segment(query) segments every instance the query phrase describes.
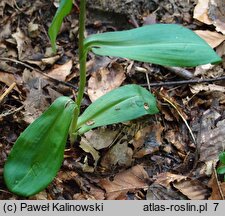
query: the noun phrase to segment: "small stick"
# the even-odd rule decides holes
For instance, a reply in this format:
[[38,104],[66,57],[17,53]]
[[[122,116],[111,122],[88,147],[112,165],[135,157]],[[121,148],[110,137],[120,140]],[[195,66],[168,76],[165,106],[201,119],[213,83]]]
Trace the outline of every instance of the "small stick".
[[165,66],[163,67],[169,70],[169,71],[176,74],[177,75],[186,79],[190,79],[194,77],[193,73],[192,73],[186,69],[179,67],[169,67]]
[[0,60],[6,61],[10,61],[15,63],[18,64],[22,65],[32,70],[37,72],[42,75],[46,77],[52,81],[56,82],[56,83],[64,85],[72,88],[73,89],[77,90],[77,87],[71,84],[71,83],[60,81],[48,75],[37,69],[36,69],[33,67],[23,62],[19,61],[15,59],[6,58],[4,57],[0,57]]
[[7,89],[0,97],[0,104],[4,99],[13,89],[16,85],[16,84],[14,81]]
[[[225,76],[221,76],[221,77],[205,79],[195,79],[189,80],[173,81],[166,82],[152,83],[150,85],[151,87],[155,87],[170,86],[179,85],[190,84],[207,83],[218,81],[220,81],[225,80]],[[141,86],[145,86],[144,87],[148,86],[148,84],[141,84]]]

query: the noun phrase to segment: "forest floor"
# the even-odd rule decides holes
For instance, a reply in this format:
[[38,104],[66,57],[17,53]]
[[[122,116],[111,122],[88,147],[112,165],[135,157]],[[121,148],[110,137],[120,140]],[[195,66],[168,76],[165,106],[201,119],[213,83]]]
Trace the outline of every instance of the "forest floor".
[[[133,61],[126,59],[95,56],[89,52],[87,66],[87,84],[84,99],[82,105],[82,111],[93,101],[100,96],[113,89],[125,84],[135,83],[145,87],[155,94],[160,112],[153,116],[149,116],[133,121],[100,128],[87,133],[79,139],[74,147],[70,148],[69,141],[65,151],[63,164],[53,182],[44,190],[38,194],[26,199],[47,199],[51,200],[62,199],[93,199],[98,200],[109,199],[113,200],[160,199],[172,200],[195,199],[225,199],[225,188],[224,177],[215,172],[219,165],[219,153],[224,150],[225,130],[225,76],[224,72],[225,64],[225,4],[223,0],[205,1],[200,5],[195,0],[153,0],[93,1],[88,1],[86,29],[86,35],[101,32],[130,29],[145,25],[151,25],[157,23],[175,23],[180,24],[196,32],[223,58],[223,62],[217,65],[206,65],[190,68],[182,68],[164,67],[157,65]],[[56,54],[52,54],[50,43],[47,32],[57,7],[56,1],[32,0],[1,0],[0,5],[0,184],[0,199],[25,199],[9,192],[3,180],[3,168],[8,155],[19,134],[45,110],[58,96],[65,95],[73,97],[77,92],[79,77],[78,50],[78,7],[75,3],[72,12],[65,19],[57,39],[58,50]],[[87,151],[84,145],[91,145],[95,150],[96,154]]]

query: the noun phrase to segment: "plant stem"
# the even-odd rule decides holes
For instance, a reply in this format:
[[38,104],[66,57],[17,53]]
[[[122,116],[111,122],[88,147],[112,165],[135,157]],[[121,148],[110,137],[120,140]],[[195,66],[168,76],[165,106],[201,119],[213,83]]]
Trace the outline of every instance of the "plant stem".
[[76,129],[79,113],[80,115],[80,111],[81,103],[83,98],[86,82],[86,63],[87,53],[84,49],[84,35],[85,27],[86,7],[86,0],[82,0],[80,1],[80,5],[79,24],[79,54],[80,74],[80,80],[78,93],[76,102],[77,106],[77,107],[74,111],[74,113],[70,129],[70,139],[71,145],[74,144],[74,143],[76,139]]

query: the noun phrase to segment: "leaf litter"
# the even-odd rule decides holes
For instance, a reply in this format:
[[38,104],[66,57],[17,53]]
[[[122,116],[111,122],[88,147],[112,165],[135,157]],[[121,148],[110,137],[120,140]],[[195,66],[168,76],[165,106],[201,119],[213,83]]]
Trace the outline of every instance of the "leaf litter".
[[[191,85],[184,85],[176,87],[152,88],[157,97],[160,114],[121,124],[92,130],[81,137],[78,144],[71,149],[68,143],[65,153],[65,162],[54,181],[44,191],[29,199],[91,199],[95,200],[110,199],[224,199],[225,187],[221,177],[216,174],[215,170],[218,165],[218,154],[224,150],[224,109],[225,101],[223,80],[215,83]],[[57,85],[34,71],[36,68],[60,81],[69,81],[76,87],[78,82],[79,70],[77,55],[77,12],[68,16],[59,35],[58,43],[59,49],[57,55],[49,51],[50,44],[45,32],[48,27],[55,10],[54,6],[49,2],[35,0],[33,4],[23,4],[19,1],[8,1],[2,0],[0,4],[0,57],[15,59],[20,62],[34,67],[33,71],[24,65],[9,61],[0,61],[0,93],[4,94],[12,83],[17,83],[16,87],[11,90],[0,104],[0,131],[2,135],[0,139],[0,171],[15,140],[23,129],[46,109],[53,100],[62,94],[72,96],[75,90]],[[99,10],[106,10],[98,5],[89,2],[89,6],[92,10],[92,19],[87,19],[87,34],[115,29],[133,28],[134,20],[140,25],[160,22],[169,23],[180,23],[190,27],[194,30],[224,58],[225,54],[224,27],[224,20],[223,1],[199,1],[194,9],[193,1],[176,1],[148,2],[151,6],[148,10],[137,3],[135,13],[128,8],[124,10],[122,16],[128,19],[133,15],[133,22],[124,24],[120,16],[116,12],[118,8],[112,3],[106,5],[115,16],[111,17],[99,17]],[[88,70],[86,94],[82,105],[83,109],[99,97],[109,91],[127,83],[146,84],[146,72],[151,82],[156,82],[180,80],[180,76],[168,69],[149,64],[137,63],[130,60],[104,57],[95,57],[90,53],[87,66]],[[224,62],[217,66],[209,65],[186,69],[193,77],[206,78],[223,76],[225,66]],[[2,178],[0,176],[0,199],[19,199],[21,198],[8,193]],[[145,68],[145,73],[139,73],[135,68]],[[122,2],[123,8],[130,6]],[[160,91],[163,97],[157,96]],[[196,139],[194,144],[192,135]]]

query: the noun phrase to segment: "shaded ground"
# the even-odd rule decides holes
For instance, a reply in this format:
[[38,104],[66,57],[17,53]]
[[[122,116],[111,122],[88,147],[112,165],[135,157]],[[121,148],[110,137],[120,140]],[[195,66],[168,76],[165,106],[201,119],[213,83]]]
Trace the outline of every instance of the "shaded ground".
[[[111,126],[91,131],[81,138],[71,150],[69,143],[65,152],[65,160],[57,176],[47,189],[30,199],[208,199],[223,199],[225,188],[222,178],[215,173],[218,165],[218,154],[224,149],[225,131],[224,133],[225,117],[224,107],[225,101],[224,62],[216,66],[208,66],[184,69],[176,68],[167,68],[155,65],[114,58],[96,57],[90,53],[88,57],[88,80],[85,97],[82,106],[82,110],[86,108],[90,102],[114,88],[127,83],[135,83],[149,88],[148,81],[152,85],[151,90],[157,97],[160,113],[154,116],[149,116],[130,122]],[[0,199],[23,199],[12,194],[7,190],[2,177],[4,163],[18,135],[60,95],[66,95],[73,96],[77,91],[79,76],[79,69],[77,52],[78,14],[78,9],[75,4],[72,12],[65,20],[57,40],[58,46],[58,53],[54,56],[51,51],[47,31],[56,10],[56,5],[49,1],[1,0],[0,8],[0,120]],[[175,0],[157,1],[140,1],[124,1],[118,6],[117,1],[95,1],[94,5],[89,0],[87,18],[87,34],[99,32],[128,29],[148,24],[161,23],[176,23],[181,24],[193,30],[202,30],[201,34],[224,59],[225,50],[224,35],[218,33],[223,27],[213,25],[214,20],[223,20],[223,9],[220,15],[214,6],[209,7],[212,23],[208,25],[193,18],[195,1],[179,1]],[[179,84],[156,86],[155,83],[185,80],[217,78],[218,82],[208,82],[200,84]],[[86,146],[92,146],[96,151],[87,150]],[[223,3],[215,0],[221,8]],[[213,37],[209,30],[214,33]]]

